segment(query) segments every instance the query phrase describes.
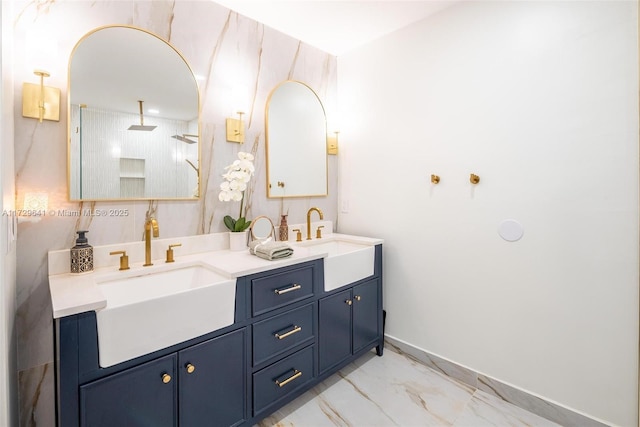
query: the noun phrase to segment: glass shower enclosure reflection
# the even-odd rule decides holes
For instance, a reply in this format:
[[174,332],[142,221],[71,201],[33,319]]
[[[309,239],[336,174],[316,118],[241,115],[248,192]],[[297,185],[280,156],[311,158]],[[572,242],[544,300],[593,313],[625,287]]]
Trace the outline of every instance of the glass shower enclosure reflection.
[[158,199],[198,197],[198,125],[196,120],[190,122],[156,117],[145,117],[145,124],[156,126],[152,131],[129,130],[130,126],[141,121],[137,114],[103,110],[73,103],[70,107],[71,116],[69,162],[70,200]]

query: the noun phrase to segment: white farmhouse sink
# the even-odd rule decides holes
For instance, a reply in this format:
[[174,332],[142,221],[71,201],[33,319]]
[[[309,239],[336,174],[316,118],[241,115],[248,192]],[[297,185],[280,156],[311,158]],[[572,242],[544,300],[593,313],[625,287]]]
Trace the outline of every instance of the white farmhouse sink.
[[369,243],[362,243],[352,239],[330,236],[325,238],[295,243],[298,245],[307,248],[310,252],[315,254],[324,253],[328,254],[324,261],[324,290],[329,291],[365,278],[374,274],[375,251],[375,246]]
[[146,267],[141,270],[121,272],[98,280],[98,286],[107,300],[106,308],[96,311],[98,332],[99,362],[101,367],[107,367],[181,342],[233,324],[235,309],[235,293],[236,281],[220,274],[203,264],[179,265],[164,265],[156,267]]

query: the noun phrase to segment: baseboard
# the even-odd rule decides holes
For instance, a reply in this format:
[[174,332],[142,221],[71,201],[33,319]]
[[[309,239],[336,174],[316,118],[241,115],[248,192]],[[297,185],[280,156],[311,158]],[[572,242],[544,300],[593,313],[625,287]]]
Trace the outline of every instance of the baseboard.
[[464,383],[474,388],[485,392],[542,417],[566,427],[609,427],[610,425],[592,418],[584,414],[580,413],[517,388],[430,353],[394,337],[385,334],[385,346],[391,350],[405,355],[422,363],[434,370]]

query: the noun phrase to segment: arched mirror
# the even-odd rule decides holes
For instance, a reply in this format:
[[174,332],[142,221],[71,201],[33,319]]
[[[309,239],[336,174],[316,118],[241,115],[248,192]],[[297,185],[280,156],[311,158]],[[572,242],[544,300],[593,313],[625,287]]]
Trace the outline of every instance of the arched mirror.
[[283,197],[326,196],[328,192],[326,142],[326,118],[324,109],[318,97],[312,89],[303,83],[295,81],[284,81],[273,90],[267,102],[266,123],[267,197]]
[[128,26],[110,26],[97,29],[84,36],[75,47],[69,62],[69,92],[68,179],[70,200],[171,199],[197,199],[199,195],[199,101],[198,88],[192,71],[182,56],[169,44],[149,32]]

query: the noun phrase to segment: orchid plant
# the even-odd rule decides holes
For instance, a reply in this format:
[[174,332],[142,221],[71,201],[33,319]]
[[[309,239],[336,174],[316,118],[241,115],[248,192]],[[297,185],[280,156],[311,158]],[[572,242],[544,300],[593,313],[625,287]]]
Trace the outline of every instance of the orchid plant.
[[235,232],[245,231],[250,225],[252,221],[247,221],[243,215],[244,193],[247,188],[248,183],[253,175],[255,170],[253,163],[254,157],[251,153],[239,152],[238,157],[233,163],[225,168],[226,172],[222,175],[225,181],[220,184],[219,200],[224,202],[231,201],[240,201],[240,208],[239,215],[237,220],[228,215],[225,216],[223,220],[225,225],[230,231]]

